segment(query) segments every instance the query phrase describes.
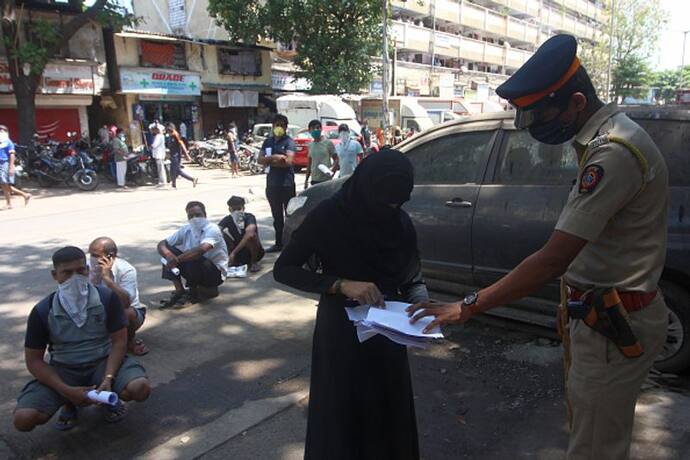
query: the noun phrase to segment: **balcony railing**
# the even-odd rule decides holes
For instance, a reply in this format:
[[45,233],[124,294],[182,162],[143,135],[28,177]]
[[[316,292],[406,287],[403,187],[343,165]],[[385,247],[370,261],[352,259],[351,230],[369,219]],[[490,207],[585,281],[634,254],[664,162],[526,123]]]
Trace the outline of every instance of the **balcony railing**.
[[[510,40],[528,43],[536,45],[541,43],[538,26],[522,20],[501,14],[493,10],[468,2],[461,2],[450,0],[433,0],[436,18],[466,27],[504,37]],[[509,4],[513,7],[523,7],[531,11],[545,24],[555,29],[573,34],[586,39],[594,40],[596,32],[594,28],[561,10],[545,7],[540,11],[538,2],[534,3],[538,7],[533,11],[532,0],[500,0],[499,3]],[[415,0],[402,1],[396,0],[392,4],[398,8],[427,16],[431,14],[431,0],[426,0],[423,7]],[[586,0],[577,0],[590,5]]]
[[[433,42],[433,51],[436,56],[458,59],[516,68],[520,67],[533,54],[527,51],[494,44],[461,36],[439,32],[436,31]],[[432,30],[427,28],[394,20],[392,33],[395,38],[398,48],[421,53],[432,53]]]

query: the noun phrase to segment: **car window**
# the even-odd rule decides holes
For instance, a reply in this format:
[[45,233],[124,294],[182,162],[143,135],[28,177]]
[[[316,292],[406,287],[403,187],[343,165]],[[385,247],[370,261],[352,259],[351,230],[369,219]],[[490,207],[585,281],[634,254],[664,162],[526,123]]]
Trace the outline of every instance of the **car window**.
[[690,156],[688,153],[688,147],[690,144],[690,122],[678,120],[657,120],[635,119],[648,133],[654,141],[666,160],[669,173],[669,186],[690,186]]
[[549,145],[537,142],[530,135],[527,130],[521,131],[507,131],[502,146],[498,169],[496,175],[496,182],[500,184],[519,185],[569,185],[577,176],[578,169],[576,152],[570,143],[558,145]]
[[418,123],[414,120],[407,120],[405,128],[409,130],[409,129],[413,129],[417,132],[420,132],[421,130]]
[[481,131],[447,135],[442,137],[431,140],[408,151],[408,155],[415,168],[415,184],[453,184],[478,183],[481,179],[481,173],[480,169],[484,164],[491,145],[491,141],[494,131]]

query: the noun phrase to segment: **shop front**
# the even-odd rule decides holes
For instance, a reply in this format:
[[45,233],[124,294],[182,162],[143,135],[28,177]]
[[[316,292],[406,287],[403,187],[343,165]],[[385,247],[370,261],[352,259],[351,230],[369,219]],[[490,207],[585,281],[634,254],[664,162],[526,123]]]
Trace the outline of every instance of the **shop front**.
[[201,136],[201,119],[200,115],[201,95],[201,79],[198,73],[170,69],[132,68],[120,67],[121,93],[126,96],[127,118],[141,123],[144,132],[148,132],[148,126],[156,119],[164,124],[170,122],[174,123],[178,130],[182,121],[187,126],[187,138],[193,139]]
[[[49,138],[58,141],[66,141],[68,132],[76,132],[78,136],[88,136],[89,132],[87,112],[86,108],[92,104],[94,94],[99,94],[102,87],[102,80],[95,71],[95,67],[88,64],[73,64],[51,63],[46,66],[35,98],[36,106],[36,134],[45,139]],[[12,136],[16,138],[18,134],[18,124],[17,104],[13,89],[8,67],[6,61],[0,61],[0,124],[7,125]]]
[[212,83],[204,83],[203,106],[204,121],[203,125],[204,133],[209,136],[220,124],[226,129],[231,123],[235,123],[240,133],[248,131],[254,123],[270,122],[272,111],[266,101],[266,96],[271,94],[271,88],[267,85],[216,84]]

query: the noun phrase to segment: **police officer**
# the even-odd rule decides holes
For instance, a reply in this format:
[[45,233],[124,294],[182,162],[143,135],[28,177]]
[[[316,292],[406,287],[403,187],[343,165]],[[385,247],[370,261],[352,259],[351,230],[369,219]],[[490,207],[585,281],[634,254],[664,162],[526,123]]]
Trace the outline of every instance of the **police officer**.
[[474,315],[529,295],[560,275],[568,288],[566,297],[589,304],[594,288],[616,288],[621,304],[629,319],[629,328],[644,352],[638,357],[628,357],[611,339],[578,319],[570,320],[571,365],[566,386],[572,411],[572,426],[568,451],[568,459],[626,459],[629,454],[635,406],[640,388],[665,341],[668,314],[664,300],[657,287],[666,254],[667,224],[668,172],[663,157],[647,133],[618,109],[615,103],[604,105],[597,96],[589,77],[576,55],[577,43],[573,36],[559,35],[547,40],[530,59],[495,91],[516,109],[515,122],[517,129],[528,129],[533,139],[546,144],[560,144],[572,140],[579,159],[578,176],[553,233],[544,246],[526,259],[502,279],[456,303],[415,305],[408,310],[414,321],[425,316],[435,316],[428,330],[439,324],[464,323]]

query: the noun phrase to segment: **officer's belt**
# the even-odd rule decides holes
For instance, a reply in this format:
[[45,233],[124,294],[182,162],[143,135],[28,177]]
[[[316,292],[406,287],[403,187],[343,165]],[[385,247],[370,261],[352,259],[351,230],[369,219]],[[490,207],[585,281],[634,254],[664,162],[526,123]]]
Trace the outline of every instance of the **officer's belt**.
[[[627,312],[635,312],[641,310],[649,305],[656,297],[658,291],[647,292],[630,291],[626,292],[619,292],[618,294],[621,300],[623,306]],[[569,294],[569,299],[576,301],[581,300],[587,303],[591,302],[591,294],[576,289],[568,286]]]

